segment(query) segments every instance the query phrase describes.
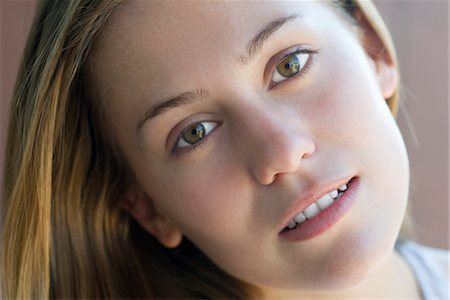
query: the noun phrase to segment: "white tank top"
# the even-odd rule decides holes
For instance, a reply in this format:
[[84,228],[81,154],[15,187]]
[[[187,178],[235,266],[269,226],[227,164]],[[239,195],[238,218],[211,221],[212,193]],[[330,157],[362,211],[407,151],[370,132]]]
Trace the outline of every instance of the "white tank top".
[[450,299],[449,282],[449,270],[450,252],[447,250],[438,249],[424,246],[411,241],[398,241],[395,247],[398,252],[403,256],[411,268],[415,276],[421,290],[423,300],[446,300]]

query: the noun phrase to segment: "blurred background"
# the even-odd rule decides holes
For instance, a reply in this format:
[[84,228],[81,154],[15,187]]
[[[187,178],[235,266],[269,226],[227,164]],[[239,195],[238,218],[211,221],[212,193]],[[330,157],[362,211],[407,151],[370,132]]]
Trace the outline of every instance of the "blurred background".
[[[403,102],[397,119],[407,145],[411,163],[411,179],[410,200],[417,238],[423,244],[449,249],[449,76],[449,2],[426,0],[422,1],[396,0],[374,1],[390,29],[399,54],[403,91]],[[4,145],[10,98],[23,49],[36,5],[36,1],[0,0],[0,34],[0,70],[0,178],[3,178]]]

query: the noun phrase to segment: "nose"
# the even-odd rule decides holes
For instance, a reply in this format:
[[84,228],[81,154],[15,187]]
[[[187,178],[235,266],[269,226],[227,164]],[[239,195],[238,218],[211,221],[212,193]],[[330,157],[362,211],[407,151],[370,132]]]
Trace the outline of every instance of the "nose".
[[302,126],[298,119],[298,116],[290,116],[294,119],[276,116],[273,113],[266,116],[254,118],[249,126],[251,131],[248,141],[252,150],[249,154],[249,163],[250,173],[260,184],[269,185],[279,178],[285,175],[297,172],[307,158],[315,152],[315,143]]

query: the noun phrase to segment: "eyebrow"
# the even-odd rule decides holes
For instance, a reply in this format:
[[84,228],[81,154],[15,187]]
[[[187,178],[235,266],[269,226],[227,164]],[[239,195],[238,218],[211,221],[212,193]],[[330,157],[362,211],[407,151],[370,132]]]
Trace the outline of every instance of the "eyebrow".
[[137,123],[137,130],[139,130],[147,120],[154,118],[172,108],[191,103],[201,98],[208,97],[211,95],[208,89],[194,89],[194,90],[182,93],[174,97],[160,102],[150,107],[145,113],[143,118]]
[[[136,132],[137,130],[138,132],[146,121],[152,119],[173,108],[192,103],[202,98],[206,98],[210,96],[210,93],[208,89],[201,88],[192,90],[193,91],[184,92],[172,98],[158,102],[158,103],[150,107],[145,113],[143,117],[137,124]],[[240,55],[239,62],[244,65],[248,64],[252,59],[256,57],[263,47],[264,43],[279,29],[285,24],[301,16],[301,15],[296,14],[291,15],[279,18],[264,27],[249,41],[245,55]]]
[[260,30],[248,44],[246,54],[239,57],[239,62],[245,65],[249,63],[262,49],[264,44],[269,38],[271,36],[284,25],[288,22],[302,16],[298,14],[294,14],[288,16],[279,18],[265,26],[262,30]]

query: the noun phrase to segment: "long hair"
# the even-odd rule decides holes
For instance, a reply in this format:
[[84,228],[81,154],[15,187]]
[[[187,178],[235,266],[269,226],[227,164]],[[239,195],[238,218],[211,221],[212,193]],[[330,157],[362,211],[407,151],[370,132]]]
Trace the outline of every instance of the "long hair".
[[[116,146],[106,134],[101,107],[96,100],[94,87],[90,86],[88,56],[97,35],[115,7],[120,5],[121,0],[46,0],[39,4],[28,39],[12,100],[7,143],[2,214],[2,235],[0,252],[1,296],[8,299],[87,298],[251,298],[259,295],[256,288],[227,274],[219,268],[186,238],[177,249],[166,249],[134,222],[118,205],[121,197],[133,183],[133,179]],[[339,1],[339,8],[351,17],[355,9],[361,10],[378,35],[396,66],[396,54],[388,31],[373,4],[368,2]],[[398,90],[387,102],[393,114],[397,112]]]

